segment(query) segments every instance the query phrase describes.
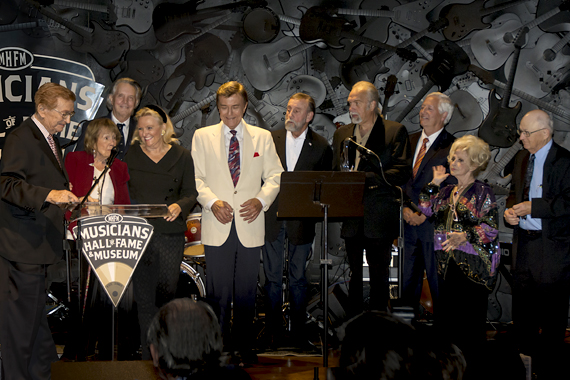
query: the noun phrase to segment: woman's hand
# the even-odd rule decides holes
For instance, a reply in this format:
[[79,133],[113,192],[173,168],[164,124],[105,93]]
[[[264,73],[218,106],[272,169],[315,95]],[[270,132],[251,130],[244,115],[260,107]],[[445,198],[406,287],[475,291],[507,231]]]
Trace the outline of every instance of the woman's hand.
[[440,165],[432,167],[433,171],[433,178],[432,182],[438,186],[440,186],[443,181],[451,174],[447,173],[446,174],[446,170],[444,166]]
[[175,220],[179,215],[181,212],[182,211],[180,206],[176,203],[174,203],[168,206],[168,207],[170,214],[169,216],[165,216],[164,219],[169,222],[171,222]]
[[453,232],[447,234],[447,238],[442,244],[444,251],[448,252],[458,248],[459,246],[467,241],[465,232]]

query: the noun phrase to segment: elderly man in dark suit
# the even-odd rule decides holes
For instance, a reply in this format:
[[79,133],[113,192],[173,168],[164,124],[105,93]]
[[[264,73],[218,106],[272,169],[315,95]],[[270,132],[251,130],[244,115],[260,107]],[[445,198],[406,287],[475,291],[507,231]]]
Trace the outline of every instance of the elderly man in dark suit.
[[[432,224],[414,205],[418,204],[419,194],[423,187],[433,179],[432,168],[438,166],[448,167],[447,157],[451,146],[455,138],[444,129],[452,116],[454,106],[449,97],[439,92],[434,92],[426,96],[420,110],[420,124],[423,130],[409,136],[414,153],[412,176],[405,187],[407,206],[403,211],[403,216],[406,223],[404,232],[405,236],[403,275],[403,300],[418,313],[425,269],[434,306],[437,302],[438,292],[438,281],[437,268],[433,244],[434,233]],[[447,181],[456,181],[454,176]]]
[[54,83],[45,83],[35,94],[35,113],[8,135],[0,164],[0,242],[0,341],[5,379],[50,379],[51,362],[58,360],[55,347],[48,324],[45,308],[46,293],[45,284],[46,266],[57,262],[63,254],[64,212],[56,203],[77,202],[78,198],[69,191],[69,182],[58,141],[53,135],[62,131],[74,113],[75,94],[66,88]]
[[[266,281],[265,286],[268,303],[266,318],[266,328],[276,344],[282,330],[282,292],[284,257],[284,241],[288,238],[288,276],[290,295],[291,336],[294,344],[301,347],[307,342],[304,334],[307,282],[305,271],[306,261],[310,253],[315,233],[315,220],[282,220],[277,217],[278,197],[267,211],[265,221],[266,234],[263,249],[263,263]],[[285,129],[274,131],[272,135],[282,166],[288,171],[330,171],[332,167],[332,149],[325,138],[315,133],[309,126],[315,114],[315,102],[310,96],[303,93],[296,93],[290,99],[287,106]]]
[[512,184],[515,198],[515,205],[505,210],[504,216],[507,223],[514,226],[513,249],[513,321],[518,335],[519,347],[522,352],[533,357],[533,364],[537,364],[548,379],[549,371],[555,377],[558,366],[564,362],[560,356],[568,321],[570,285],[570,152],[552,141],[553,123],[547,113],[541,110],[534,110],[529,112],[522,118],[519,129],[520,137],[525,149],[515,156]]
[[[120,78],[114,82],[111,92],[107,98],[107,107],[110,111],[107,117],[113,121],[117,126],[122,135],[121,140],[117,146],[118,152],[116,157],[122,161],[131,144],[133,135],[136,128],[136,122],[133,117],[134,112],[140,102],[142,95],[142,91],[141,87],[135,80],[128,78]],[[83,128],[76,145],[75,151],[79,151],[84,149],[84,140],[85,132],[87,128],[87,123]]]
[[[369,82],[361,81],[354,85],[348,97],[349,111],[352,123],[341,127],[334,132],[333,143],[334,156],[333,170],[339,170],[346,160],[351,168],[366,172],[366,180],[363,200],[364,206],[364,218],[347,219],[343,222],[341,235],[344,239],[351,272],[349,299],[351,304],[350,313],[357,314],[363,310],[363,251],[365,250],[370,273],[370,308],[376,310],[387,310],[389,295],[388,274],[392,244],[399,231],[399,203],[400,193],[394,186],[403,186],[410,178],[412,171],[411,161],[412,155],[407,130],[402,124],[382,119],[380,112],[378,90]],[[345,139],[351,138],[376,154],[381,160],[381,168],[376,157],[365,157],[354,149],[354,144],[350,144],[347,153],[344,148]]]

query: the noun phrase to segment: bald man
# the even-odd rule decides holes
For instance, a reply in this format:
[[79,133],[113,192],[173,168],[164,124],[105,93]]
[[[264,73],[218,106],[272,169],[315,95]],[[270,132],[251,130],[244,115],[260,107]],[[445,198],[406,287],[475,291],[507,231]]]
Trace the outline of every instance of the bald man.
[[563,363],[560,357],[568,321],[570,284],[570,152],[552,141],[553,123],[548,114],[540,110],[534,110],[527,113],[521,121],[519,129],[520,139],[526,149],[516,154],[511,189],[515,197],[515,205],[505,210],[504,217],[506,222],[514,227],[513,250],[513,319],[521,352],[533,357],[533,367],[544,374],[545,378],[556,373],[556,366]]

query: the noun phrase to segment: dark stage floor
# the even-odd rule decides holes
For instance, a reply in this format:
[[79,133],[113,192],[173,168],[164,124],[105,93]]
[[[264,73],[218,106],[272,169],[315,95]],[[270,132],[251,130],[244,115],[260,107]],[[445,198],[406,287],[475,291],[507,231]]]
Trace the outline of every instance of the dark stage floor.
[[[316,348],[309,351],[283,347],[270,349],[260,347],[257,351],[259,362],[245,369],[252,379],[298,380],[305,379],[315,379],[316,372],[319,379],[331,378],[330,371],[327,378],[327,371],[323,366],[323,357],[319,351],[322,347],[321,342],[314,341]],[[512,324],[488,324],[487,341],[485,348],[485,363],[467,363],[467,370],[464,379],[512,379],[513,368],[518,368],[524,366],[517,353],[512,350],[510,344],[512,333]],[[157,378],[151,362],[143,361],[98,361],[96,355],[87,358],[88,362],[68,362],[60,361],[52,366],[53,380],[82,379],[88,380],[93,379],[103,380],[108,379],[136,379],[141,380]],[[340,353],[337,340],[333,337],[329,340],[328,361],[328,367],[337,367]],[[570,331],[568,331],[563,357],[570,358]],[[419,323],[416,328],[428,330],[432,328],[429,324]],[[63,352],[64,345],[58,345],[59,354]],[[569,378],[569,374],[561,375],[560,379]],[[541,377],[531,376],[531,379],[541,380]]]

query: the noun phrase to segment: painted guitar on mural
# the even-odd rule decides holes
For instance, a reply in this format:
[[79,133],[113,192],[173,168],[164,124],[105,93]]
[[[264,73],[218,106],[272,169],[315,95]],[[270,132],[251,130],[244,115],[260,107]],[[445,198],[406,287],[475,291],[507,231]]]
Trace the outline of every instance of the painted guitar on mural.
[[516,49],[513,58],[513,63],[508,80],[507,87],[500,102],[497,98],[494,89],[490,91],[489,98],[490,111],[479,129],[478,135],[490,145],[500,147],[509,147],[513,145],[517,138],[517,131],[516,118],[521,108],[521,104],[520,100],[512,109],[509,105],[518,61],[528,28],[523,28],[515,40]]

